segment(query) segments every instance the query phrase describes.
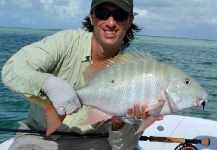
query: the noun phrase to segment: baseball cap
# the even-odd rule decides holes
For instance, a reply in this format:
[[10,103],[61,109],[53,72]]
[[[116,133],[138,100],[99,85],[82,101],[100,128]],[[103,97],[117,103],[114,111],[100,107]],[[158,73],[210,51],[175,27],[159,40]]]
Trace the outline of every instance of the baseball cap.
[[92,0],[91,6],[91,10],[100,4],[107,2],[108,2],[112,3],[116,5],[122,9],[127,12],[133,12],[133,0]]

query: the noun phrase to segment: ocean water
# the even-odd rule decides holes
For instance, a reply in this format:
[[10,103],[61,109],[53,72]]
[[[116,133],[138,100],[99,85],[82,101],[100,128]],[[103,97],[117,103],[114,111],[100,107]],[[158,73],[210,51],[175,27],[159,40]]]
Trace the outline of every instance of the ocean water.
[[[186,72],[199,82],[207,91],[209,95],[207,104],[204,111],[203,111],[202,107],[180,114],[190,116],[215,120],[217,121],[217,41],[196,40],[188,39],[169,38],[161,37],[137,36],[134,41],[128,49],[144,49],[148,51],[154,55],[158,60],[164,61],[180,68]],[[38,30],[30,29],[10,28],[6,28],[0,27],[0,73],[3,66],[8,59],[21,48],[26,45],[37,41],[47,36],[57,32],[57,30]],[[16,129],[18,126],[18,122],[27,118],[27,114],[29,106],[29,102],[28,102],[20,96],[12,92],[6,87],[3,84],[0,80],[0,128]],[[0,132],[0,141],[7,138],[11,137],[15,133],[8,133]]]

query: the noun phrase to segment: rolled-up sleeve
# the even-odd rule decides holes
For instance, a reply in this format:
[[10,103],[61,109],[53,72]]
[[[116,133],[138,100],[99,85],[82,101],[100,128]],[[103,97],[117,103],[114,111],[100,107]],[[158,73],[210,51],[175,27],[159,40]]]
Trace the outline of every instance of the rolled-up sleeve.
[[108,140],[110,145],[113,150],[132,150],[136,148],[138,144],[139,138],[141,137],[142,133],[137,134],[135,135],[136,130],[137,132],[138,126],[136,125],[134,125],[126,123],[120,130],[116,131],[112,131],[110,127],[109,132],[109,136]]

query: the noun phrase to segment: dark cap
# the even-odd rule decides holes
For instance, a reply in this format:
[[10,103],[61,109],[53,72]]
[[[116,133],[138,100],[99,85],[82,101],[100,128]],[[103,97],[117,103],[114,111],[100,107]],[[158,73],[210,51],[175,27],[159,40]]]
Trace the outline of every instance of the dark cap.
[[91,6],[91,10],[100,4],[107,2],[108,2],[112,3],[116,5],[122,9],[127,12],[133,12],[133,0],[92,0]]

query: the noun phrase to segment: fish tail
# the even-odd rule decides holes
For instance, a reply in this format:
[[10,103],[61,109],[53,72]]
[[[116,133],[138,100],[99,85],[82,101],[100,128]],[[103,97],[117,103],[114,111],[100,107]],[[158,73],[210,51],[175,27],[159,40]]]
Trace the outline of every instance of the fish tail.
[[29,101],[41,106],[45,111],[46,123],[46,136],[49,136],[50,135],[58,129],[62,123],[66,116],[67,115],[62,116],[58,115],[58,114],[53,106],[52,102],[48,99],[41,99],[40,97],[32,96],[28,98],[28,102]]
[[46,122],[46,136],[49,136],[50,135],[58,129],[62,123],[66,116],[67,115],[62,116],[58,115],[55,109],[52,104],[51,104],[47,106],[45,110]]

